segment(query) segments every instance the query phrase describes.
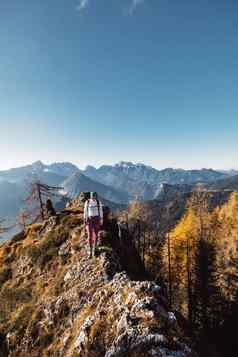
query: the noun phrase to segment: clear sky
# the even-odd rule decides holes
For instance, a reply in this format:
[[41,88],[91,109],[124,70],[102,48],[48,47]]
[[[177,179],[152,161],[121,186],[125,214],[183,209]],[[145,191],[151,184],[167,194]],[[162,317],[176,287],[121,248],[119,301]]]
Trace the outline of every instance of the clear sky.
[[169,167],[198,168],[204,167],[223,168],[238,168],[238,0],[232,0],[35,0],[0,1],[0,134],[0,170],[39,160],[47,162],[58,161],[70,161],[82,167],[88,164],[114,163],[123,160],[146,163],[159,168]]

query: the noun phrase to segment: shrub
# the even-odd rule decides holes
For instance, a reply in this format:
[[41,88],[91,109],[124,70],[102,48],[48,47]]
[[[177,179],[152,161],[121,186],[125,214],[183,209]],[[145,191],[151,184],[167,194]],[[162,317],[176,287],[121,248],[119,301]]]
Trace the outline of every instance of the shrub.
[[38,248],[40,247],[32,244],[28,246],[24,249],[26,254],[30,257],[33,263],[37,263],[38,260],[41,254],[41,250]]
[[22,303],[30,301],[32,297],[30,288],[16,288],[15,286],[10,288],[8,287],[3,288],[0,294],[1,301],[5,301],[8,306],[14,308],[18,303]]
[[11,278],[12,274],[11,269],[8,267],[4,267],[0,269],[0,289],[1,287],[5,282]]
[[46,247],[41,247],[40,252],[41,253],[37,261],[41,268],[43,268],[45,264],[49,262],[52,258],[57,256],[58,254],[58,248],[56,247],[51,247],[48,249],[43,249]]
[[65,269],[63,269],[56,275],[55,280],[55,284],[53,289],[55,297],[56,296],[57,296],[61,294],[64,290],[64,277],[66,272]]
[[34,309],[34,305],[30,302],[31,303],[26,303],[20,306],[12,315],[11,320],[11,324],[14,328],[18,330],[18,338],[21,331],[22,333],[26,328],[30,320]]
[[54,336],[52,334],[42,333],[41,333],[36,340],[36,346],[38,346],[42,348],[46,348],[47,347],[53,342]]
[[27,303],[31,301],[32,297],[30,288],[24,288],[8,287],[4,286],[1,291],[0,296],[0,323],[5,323],[11,319],[11,314],[17,310],[18,306]]

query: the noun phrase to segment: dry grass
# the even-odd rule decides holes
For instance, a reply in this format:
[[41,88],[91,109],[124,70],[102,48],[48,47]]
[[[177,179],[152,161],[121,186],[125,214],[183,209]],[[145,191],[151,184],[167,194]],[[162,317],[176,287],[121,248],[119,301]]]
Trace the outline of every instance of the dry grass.
[[61,268],[57,275],[56,275],[54,280],[54,284],[51,289],[51,295],[53,291],[53,293],[55,296],[59,296],[64,290],[64,278],[67,271],[67,267],[63,267],[65,268]]
[[4,331],[7,327],[9,325],[13,327],[16,323],[20,323],[20,319],[18,319],[18,309],[23,308],[25,304],[33,304],[34,298],[33,300],[31,288],[28,286],[22,287],[18,287],[13,284],[7,283],[2,287],[0,294],[0,330]]
[[34,309],[34,305],[32,302],[28,302],[22,304],[17,308],[14,311],[11,316],[11,326],[14,326],[14,330],[15,328],[18,332],[18,336],[19,340],[21,339],[24,332],[27,327],[29,322],[31,319]]

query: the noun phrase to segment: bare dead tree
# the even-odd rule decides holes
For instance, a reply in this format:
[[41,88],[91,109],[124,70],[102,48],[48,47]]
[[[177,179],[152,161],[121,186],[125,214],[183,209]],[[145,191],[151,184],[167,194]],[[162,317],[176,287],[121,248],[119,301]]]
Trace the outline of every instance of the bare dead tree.
[[40,207],[39,208],[39,216],[40,216],[43,221],[45,217],[44,210],[44,200],[50,198],[58,197],[59,198],[61,197],[59,193],[59,191],[63,189],[64,188],[56,186],[52,186],[39,182],[41,181],[37,179],[30,182],[30,194],[26,199],[27,204],[31,205],[35,203],[37,204],[38,203]]
[[24,228],[25,229],[27,225],[27,224],[32,223],[33,217],[32,211],[31,213],[30,211],[26,209],[22,209],[17,216],[16,219],[17,224]]

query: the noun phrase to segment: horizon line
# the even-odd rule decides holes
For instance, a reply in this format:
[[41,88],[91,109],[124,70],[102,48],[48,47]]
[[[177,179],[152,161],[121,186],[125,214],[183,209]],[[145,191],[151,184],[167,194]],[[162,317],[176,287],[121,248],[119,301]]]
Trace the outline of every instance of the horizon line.
[[18,169],[26,166],[30,166],[35,164],[37,163],[41,163],[46,166],[48,166],[54,164],[58,164],[69,163],[76,166],[79,170],[84,170],[89,166],[93,167],[97,169],[98,169],[103,166],[114,166],[125,163],[126,164],[131,164],[135,166],[138,165],[145,166],[160,171],[168,169],[178,170],[189,171],[205,170],[222,171],[237,171],[238,169],[238,168],[233,167],[225,168],[203,167],[195,168],[193,167],[187,168],[172,166],[157,167],[150,164],[147,164],[143,162],[139,162],[133,161],[123,160],[116,162],[112,163],[100,164],[90,164],[84,165],[81,167],[79,163],[77,163],[74,161],[52,161],[54,162],[47,161],[37,160],[30,163],[20,164],[16,166],[10,166],[7,168],[1,168],[0,166],[0,172],[3,171],[7,171],[13,169]]

